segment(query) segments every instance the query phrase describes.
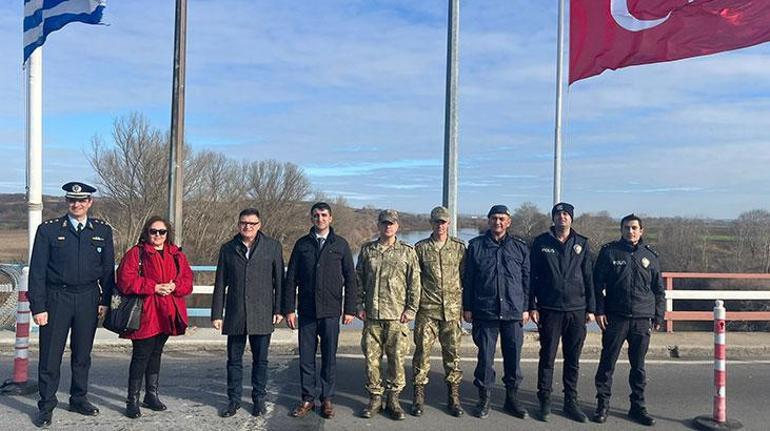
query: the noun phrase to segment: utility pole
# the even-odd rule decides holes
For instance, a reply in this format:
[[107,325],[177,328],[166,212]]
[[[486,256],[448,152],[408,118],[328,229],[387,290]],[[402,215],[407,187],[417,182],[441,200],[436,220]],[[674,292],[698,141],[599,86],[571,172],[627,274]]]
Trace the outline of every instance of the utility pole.
[[449,0],[447,44],[447,64],[445,114],[443,194],[443,204],[450,211],[450,228],[449,235],[457,236],[458,200],[458,117],[457,98],[459,63],[458,53],[459,35],[459,10],[460,4],[459,0]]
[[168,197],[168,218],[175,228],[175,242],[181,246],[183,239],[183,221],[184,173],[183,169],[184,163],[184,128],[185,94],[186,53],[187,11],[187,0],[176,0],[174,60],[172,98],[172,109],[169,162]]

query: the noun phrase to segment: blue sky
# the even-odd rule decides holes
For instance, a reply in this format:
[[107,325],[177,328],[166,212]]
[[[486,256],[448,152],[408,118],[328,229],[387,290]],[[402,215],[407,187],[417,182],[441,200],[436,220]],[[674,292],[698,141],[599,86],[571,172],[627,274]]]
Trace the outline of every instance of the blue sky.
[[[346,197],[351,204],[425,212],[441,201],[447,0],[329,0],[319,1],[189,0],[186,138],[193,148],[218,150],[233,158],[251,160],[273,158],[303,166],[317,191]],[[608,211],[617,216],[632,212],[651,215],[729,218],[752,208],[768,208],[770,123],[770,46],[766,45],[728,53],[671,63],[627,68],[575,83],[567,93],[563,199],[575,204],[578,212]],[[556,1],[478,0],[462,3],[460,46],[460,212],[481,215],[495,202],[515,207],[529,200],[545,211],[551,205],[555,92]],[[151,0],[111,1],[104,15],[110,26],[71,25],[51,36],[44,49],[44,192],[57,195],[59,185],[74,178],[94,179],[84,155],[94,134],[108,138],[114,118],[133,112],[143,112],[157,128],[169,126],[173,38],[174,2]],[[4,155],[0,192],[25,191],[24,98],[21,49],[22,0],[0,4],[0,148]]]

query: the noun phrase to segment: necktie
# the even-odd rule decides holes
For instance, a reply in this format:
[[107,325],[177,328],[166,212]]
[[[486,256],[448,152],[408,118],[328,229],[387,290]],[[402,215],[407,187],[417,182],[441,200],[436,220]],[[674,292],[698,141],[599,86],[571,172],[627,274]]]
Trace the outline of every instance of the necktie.
[[83,228],[83,223],[78,223],[77,228],[77,232],[78,234],[82,232]]
[[319,237],[317,238],[318,244],[318,248],[319,254],[323,247],[325,240],[323,237]]

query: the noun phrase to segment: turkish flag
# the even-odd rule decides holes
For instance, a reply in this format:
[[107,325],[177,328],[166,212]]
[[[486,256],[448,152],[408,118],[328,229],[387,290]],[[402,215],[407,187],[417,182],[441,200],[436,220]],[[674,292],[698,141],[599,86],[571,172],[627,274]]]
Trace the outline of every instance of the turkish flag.
[[770,0],[570,0],[570,83],[602,73],[606,69],[615,69],[633,65],[670,61],[732,50],[770,41]]

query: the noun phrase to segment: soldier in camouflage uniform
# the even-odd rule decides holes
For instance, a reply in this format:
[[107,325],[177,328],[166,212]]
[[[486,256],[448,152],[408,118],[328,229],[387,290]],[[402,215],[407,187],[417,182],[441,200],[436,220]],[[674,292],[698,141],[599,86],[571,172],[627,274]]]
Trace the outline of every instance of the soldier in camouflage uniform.
[[416,348],[413,360],[414,380],[414,398],[412,412],[414,416],[422,416],[425,395],[424,390],[430,370],[430,354],[434,343],[437,337],[442,349],[442,355],[446,382],[448,386],[448,407],[451,414],[459,418],[463,413],[460,403],[459,387],[463,377],[458,354],[461,332],[461,302],[462,296],[461,275],[466,247],[461,240],[448,235],[450,215],[446,207],[435,207],[431,213],[430,220],[433,231],[432,236],[420,241],[414,246],[420,265],[421,283],[422,287],[420,305],[416,318],[414,336]]
[[[382,394],[387,391],[386,409],[392,419],[403,420],[405,416],[399,404],[399,396],[406,383],[403,361],[409,350],[409,330],[407,323],[415,318],[420,298],[420,270],[415,251],[411,245],[397,240],[398,214],[395,210],[383,210],[378,217],[379,239],[362,245],[356,267],[359,290],[357,305],[357,315],[364,323],[361,345],[366,359],[367,389],[371,400],[361,413],[361,417],[368,418],[382,410]],[[388,362],[386,378],[383,385],[380,372],[380,363],[383,352],[387,355]]]

